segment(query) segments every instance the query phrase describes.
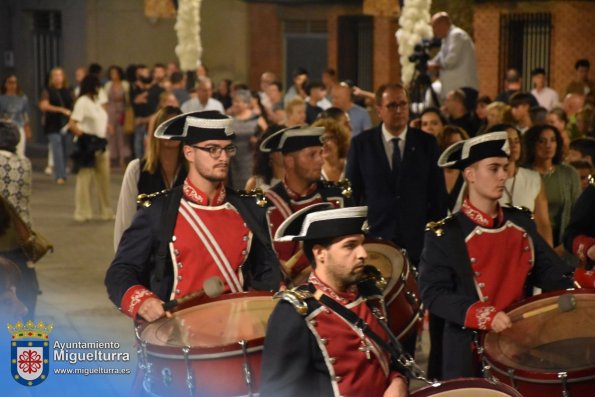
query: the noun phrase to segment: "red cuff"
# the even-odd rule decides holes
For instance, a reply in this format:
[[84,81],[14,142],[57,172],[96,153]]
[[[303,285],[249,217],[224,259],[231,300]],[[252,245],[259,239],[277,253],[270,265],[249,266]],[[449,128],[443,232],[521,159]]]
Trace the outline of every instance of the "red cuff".
[[573,254],[577,256],[580,262],[581,267],[587,267],[587,263],[588,264],[592,265],[592,261],[587,257],[587,252],[591,246],[595,244],[595,237],[590,237],[586,235],[580,235],[574,238],[572,247],[573,249]]
[[470,306],[466,313],[464,325],[469,328],[483,330],[491,330],[491,324],[497,312],[496,308],[486,303],[481,302],[477,302]]
[[134,285],[127,290],[123,296],[120,306],[120,310],[131,317],[136,318],[138,310],[144,301],[150,298],[158,298],[155,294],[141,285]]

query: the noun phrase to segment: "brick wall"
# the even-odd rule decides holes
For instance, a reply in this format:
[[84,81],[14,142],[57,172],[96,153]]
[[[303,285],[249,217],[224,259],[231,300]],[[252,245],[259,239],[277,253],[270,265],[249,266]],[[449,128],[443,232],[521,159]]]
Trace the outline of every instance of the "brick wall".
[[498,92],[499,84],[503,78],[504,71],[499,70],[498,64],[499,58],[500,39],[499,24],[500,16],[505,13],[551,12],[552,16],[552,28],[550,60],[550,86],[556,90],[562,95],[565,87],[574,75],[574,64],[577,59],[582,58],[590,59],[591,63],[595,64],[595,47],[592,43],[595,32],[595,3],[588,1],[561,1],[541,1],[506,3],[499,2],[479,4],[475,6],[473,23],[480,84],[480,94],[494,97]]
[[260,77],[263,72],[268,71],[275,72],[280,80],[283,68],[282,63],[282,29],[281,22],[277,17],[277,6],[270,4],[258,4],[249,6],[248,16],[249,20],[249,50],[248,75],[249,79],[248,83],[250,87],[260,88]]

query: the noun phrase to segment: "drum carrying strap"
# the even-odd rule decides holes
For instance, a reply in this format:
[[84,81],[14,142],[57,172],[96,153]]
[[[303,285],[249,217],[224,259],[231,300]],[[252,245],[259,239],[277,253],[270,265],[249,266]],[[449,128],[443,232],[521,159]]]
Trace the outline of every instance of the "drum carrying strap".
[[[403,350],[399,343],[395,340],[390,343],[385,342],[382,338],[371,329],[369,328],[367,323],[353,312],[326,295],[317,291],[315,297],[322,303],[357,328],[384,350],[388,352],[391,358],[391,368],[403,372],[408,370],[400,363],[399,358],[403,355]],[[385,320],[377,317],[379,322],[381,323]],[[374,312],[373,308],[370,306],[369,302],[366,302],[372,310]]]

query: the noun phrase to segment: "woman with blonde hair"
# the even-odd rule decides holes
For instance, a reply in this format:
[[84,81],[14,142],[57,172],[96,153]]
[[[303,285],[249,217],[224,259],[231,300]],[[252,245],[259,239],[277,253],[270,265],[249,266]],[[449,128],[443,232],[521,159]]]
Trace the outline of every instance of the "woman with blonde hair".
[[[117,250],[123,232],[128,228],[137,209],[136,199],[139,194],[149,194],[171,188],[182,184],[187,174],[187,165],[184,158],[180,141],[157,139],[151,138],[146,151],[142,160],[135,159],[130,162],[125,172],[118,202],[114,232],[114,249]],[[166,106],[157,113],[154,126],[158,126],[164,122],[182,113],[178,107]],[[149,135],[154,134],[152,130]]]
[[511,120],[510,110],[510,106],[503,102],[495,101],[486,106],[487,113],[486,117],[487,123],[485,130],[487,130],[494,125],[505,123],[509,124],[514,120]]
[[44,112],[44,121],[43,125],[44,131],[48,138],[54,175],[57,184],[64,184],[66,180],[66,142],[68,136],[66,127],[70,117],[74,102],[72,93],[68,85],[63,69],[59,67],[55,67],[50,72],[48,84],[47,88],[43,91],[38,105],[41,111]]
[[324,127],[325,131],[322,136],[323,144],[323,149],[322,156],[324,161],[321,176],[323,180],[337,182],[345,179],[345,170],[346,160],[350,142],[350,131],[337,121],[331,118],[322,118],[315,121],[311,126],[318,127]]

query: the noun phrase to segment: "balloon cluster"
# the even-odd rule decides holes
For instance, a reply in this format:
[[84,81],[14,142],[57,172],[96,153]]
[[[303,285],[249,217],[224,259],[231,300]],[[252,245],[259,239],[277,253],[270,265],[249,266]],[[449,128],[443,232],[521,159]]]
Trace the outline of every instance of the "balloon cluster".
[[174,51],[178,57],[180,64],[180,68],[185,71],[194,71],[201,63],[202,47],[200,37],[200,7],[202,0],[179,0],[178,5],[177,20],[174,27],[177,33],[178,43]]
[[431,0],[405,0],[401,15],[399,19],[400,28],[396,31],[396,37],[399,47],[399,51],[401,67],[401,77],[403,84],[409,85],[413,77],[415,70],[415,64],[409,61],[409,56],[413,54],[415,45],[425,38],[431,38],[433,34],[430,22],[430,12]]

